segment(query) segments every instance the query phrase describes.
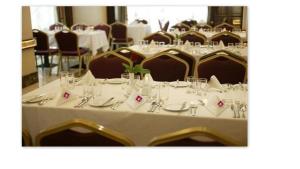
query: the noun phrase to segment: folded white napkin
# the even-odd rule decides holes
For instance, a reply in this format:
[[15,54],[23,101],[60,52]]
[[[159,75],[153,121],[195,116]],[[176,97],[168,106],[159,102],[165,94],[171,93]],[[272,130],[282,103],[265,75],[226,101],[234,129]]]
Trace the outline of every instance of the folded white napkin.
[[220,40],[219,45],[220,48],[223,49],[225,48],[225,46],[222,40]]
[[135,110],[145,103],[146,102],[146,98],[140,94],[136,91],[134,90],[131,94],[126,101],[127,104],[134,110]]
[[77,95],[76,95],[72,92],[68,90],[62,90],[59,96],[58,97],[56,104],[57,106],[68,102],[76,99],[77,97]]
[[201,28],[200,27],[199,32],[203,32],[205,31]]
[[223,88],[221,84],[215,75],[211,76],[211,77],[208,83],[208,87],[211,88],[222,90],[223,90]]
[[93,75],[90,70],[82,77],[82,78],[79,82],[78,84],[82,85],[85,84],[89,84],[95,81],[95,77]]
[[187,46],[191,46],[191,43],[187,40],[184,45]]
[[151,47],[155,47],[155,42],[156,41],[152,40],[149,45]]
[[226,106],[224,100],[219,97],[220,96],[214,95],[212,96],[210,96],[207,101],[207,105],[205,106],[209,112],[210,111],[214,116],[218,117],[228,106]]

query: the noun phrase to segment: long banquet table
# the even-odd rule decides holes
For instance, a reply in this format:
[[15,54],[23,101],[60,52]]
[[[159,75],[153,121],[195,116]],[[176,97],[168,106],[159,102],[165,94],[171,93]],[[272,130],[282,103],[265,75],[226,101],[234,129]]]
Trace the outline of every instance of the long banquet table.
[[128,38],[129,37],[133,38],[135,44],[136,44],[140,41],[144,39],[144,37],[145,37],[151,34],[151,26],[147,24],[131,24],[127,26],[128,30],[127,29],[128,34]]
[[[198,106],[197,112],[196,116],[192,116],[189,110],[182,112],[173,112],[167,111],[162,108],[156,109],[156,112],[148,112],[151,102],[146,102],[134,111],[125,101],[115,110],[112,110],[111,107],[92,107],[88,104],[81,108],[75,108],[73,107],[81,101],[80,97],[74,100],[58,106],[56,105],[58,94],[57,97],[43,105],[39,105],[36,103],[30,104],[22,103],[22,127],[28,129],[33,139],[42,130],[70,119],[81,118],[94,121],[104,126],[120,132],[132,139],[137,146],[146,146],[153,137],[170,132],[190,127],[201,126],[205,126],[217,131],[232,138],[243,145],[247,145],[247,119],[248,115],[246,111],[246,118],[233,118],[233,111],[228,107],[218,116],[211,112],[204,106]],[[186,100],[188,104],[199,99],[204,99],[216,95],[221,98],[226,99],[238,100],[244,103],[248,102],[246,86],[244,83],[243,88],[239,88],[238,85],[233,89],[225,92],[210,91],[200,96],[196,94],[187,93],[188,87],[169,87],[169,103],[181,103]],[[97,85],[94,90],[101,90],[101,97],[113,96],[118,100],[126,100],[125,93],[126,84],[117,84],[103,83],[103,79],[97,79]],[[59,93],[60,89],[60,81],[56,80],[22,96],[24,98],[43,93]],[[82,96],[84,85],[76,85],[71,91],[78,96]],[[157,87],[153,89],[153,93],[157,92]]]

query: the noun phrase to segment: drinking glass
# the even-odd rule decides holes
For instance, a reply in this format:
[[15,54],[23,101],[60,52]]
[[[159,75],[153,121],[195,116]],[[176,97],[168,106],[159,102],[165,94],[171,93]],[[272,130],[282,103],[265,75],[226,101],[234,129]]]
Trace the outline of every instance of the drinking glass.
[[125,81],[126,81],[125,85],[126,86],[122,85],[122,89],[125,89],[129,84],[130,80],[129,73],[122,73],[121,75],[121,79]]
[[235,43],[235,47],[238,48],[242,47],[241,46],[241,43]]
[[218,47],[219,44],[218,41],[213,41],[213,46],[214,48]]
[[193,76],[189,76],[187,77],[187,81],[189,84],[189,88],[187,90],[188,93],[195,93],[197,82],[197,78]]
[[60,86],[61,88],[66,89],[68,86],[68,82],[67,77],[68,73],[69,72],[64,71],[60,72]]
[[207,79],[205,78],[199,78],[198,80],[197,78],[197,83],[198,89],[199,89],[197,93],[199,95],[203,95],[201,94],[206,95],[207,85]]
[[201,47],[201,43],[199,42],[195,42],[195,47]]
[[234,46],[234,43],[228,43],[228,47],[231,48]]
[[161,83],[159,89],[159,98],[161,102],[162,100],[162,104],[165,104],[169,98],[169,86],[165,83]]
[[75,80],[74,73],[70,72],[68,72],[66,76],[66,78],[69,89],[74,89],[75,85]]

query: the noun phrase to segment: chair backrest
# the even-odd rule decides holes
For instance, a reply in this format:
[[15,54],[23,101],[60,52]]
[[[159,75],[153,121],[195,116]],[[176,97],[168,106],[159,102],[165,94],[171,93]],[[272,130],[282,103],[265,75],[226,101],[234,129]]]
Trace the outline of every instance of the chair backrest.
[[172,39],[168,36],[166,35],[162,32],[156,32],[152,34],[145,37],[144,36],[144,40],[148,40],[149,44],[152,40],[155,41],[160,42],[164,42],[166,44],[170,44],[172,43]]
[[171,39],[171,41],[172,43],[175,39],[174,35],[171,34],[165,31],[162,33],[167,36]]
[[27,129],[23,129],[22,132],[22,146],[32,146],[32,139],[30,134],[28,130]]
[[189,31],[190,29],[191,28],[187,25],[182,23],[178,23],[180,24],[177,24],[173,26],[172,27],[172,28],[177,29],[180,31],[185,30],[185,31]]
[[164,25],[164,27],[162,24],[160,20],[158,20],[160,28],[161,31],[166,32],[167,32],[169,25],[169,21],[167,21]]
[[[109,129],[94,122],[86,120],[80,119],[74,119],[55,126],[40,132],[37,136],[36,141],[37,146],[134,146],[134,143],[128,138],[122,134],[116,131]],[[82,128],[91,132],[86,133],[80,132],[73,130],[71,130],[75,128],[77,129]]]
[[142,60],[141,66],[146,69],[149,69],[152,77],[153,77],[153,80],[158,81],[174,81],[178,80],[183,81],[185,80],[188,74],[189,70],[189,66],[187,62],[180,58],[171,54],[166,52],[162,52],[152,57],[148,58],[143,61]]
[[204,56],[203,55],[204,59],[200,59],[198,64],[197,67],[197,76],[200,78],[205,78],[209,79],[212,75],[215,75],[221,83],[225,83],[236,84],[240,82],[245,84],[247,77],[247,63],[242,61],[241,60],[236,58],[236,56],[232,56],[232,54],[227,52],[216,52],[214,55]]
[[55,30],[55,28],[61,29],[61,31],[64,27],[65,26],[61,23],[57,23],[53,24],[49,26],[49,30],[52,30],[50,31]]
[[204,42],[205,44],[207,40],[206,36],[198,32],[194,31],[189,31],[187,32],[182,35],[181,34],[181,39],[183,42],[184,43],[188,40],[190,42],[200,42],[203,46]]
[[111,33],[111,26],[106,24],[99,24],[95,26],[94,25],[94,30],[102,30],[106,32],[107,38],[109,38]]
[[202,24],[204,25],[198,24],[196,25],[197,29],[210,30],[214,29],[213,28],[213,27],[207,24]]
[[127,39],[127,26],[124,24],[117,22],[111,24],[111,28],[112,38],[117,39]]
[[89,27],[85,24],[75,24],[71,26],[71,30],[76,30],[81,29],[82,30],[86,30],[87,27]]
[[77,51],[79,50],[78,45],[78,38],[76,34],[75,33],[68,30],[62,30],[64,31],[57,32],[55,35],[56,40],[58,45],[58,48],[63,52],[73,51]]
[[48,50],[49,48],[49,46],[48,35],[44,32],[37,29],[33,29],[32,32],[33,32],[33,36],[36,40],[37,44],[34,49],[37,50]]
[[214,27],[215,29],[219,28],[224,29],[224,28],[228,31],[232,31],[234,27],[234,26],[230,24],[223,22],[225,23],[220,23],[222,24],[217,25]]
[[211,41],[215,41],[220,42],[222,40],[225,46],[228,46],[228,43],[240,43],[241,41],[241,40],[240,36],[230,32],[226,31],[222,32],[219,32],[221,33],[215,34],[215,35],[211,37]]
[[[149,146],[243,146],[234,140],[217,132],[207,128],[208,127],[193,127],[191,128],[183,129],[181,130],[165,134],[154,138],[150,141]],[[194,139],[192,138],[198,137],[200,137],[199,136],[203,138],[203,137],[208,138],[213,141],[202,141]]]
[[162,52],[166,52],[171,54],[184,60],[188,63],[189,67],[188,77],[189,76],[193,76],[194,74],[195,67],[196,62],[195,58],[191,55],[185,52],[178,49],[173,48],[169,49],[168,49]]
[[115,52],[129,59],[133,62],[133,65],[136,65],[141,63],[145,58],[146,57],[142,54],[136,51],[126,47],[122,47],[117,49],[116,48]]
[[197,24],[197,21],[195,20],[185,20],[180,23],[182,23],[189,26],[190,27],[191,27]]
[[132,66],[134,64],[129,59],[113,51],[109,51],[104,53],[92,60],[89,64],[89,68],[92,73],[95,77],[96,78],[120,78],[122,73],[126,72],[125,71],[125,69],[123,65],[122,66],[123,63],[128,64]]

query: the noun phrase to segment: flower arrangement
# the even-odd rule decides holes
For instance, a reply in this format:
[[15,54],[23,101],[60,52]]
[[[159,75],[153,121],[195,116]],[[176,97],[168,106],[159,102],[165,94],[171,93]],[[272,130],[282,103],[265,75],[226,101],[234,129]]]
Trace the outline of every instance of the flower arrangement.
[[139,64],[134,66],[131,66],[127,64],[124,63],[122,64],[125,68],[125,72],[137,74],[138,73],[142,74],[140,75],[142,76],[147,73],[150,73],[150,70],[149,69],[145,69],[140,65]]

